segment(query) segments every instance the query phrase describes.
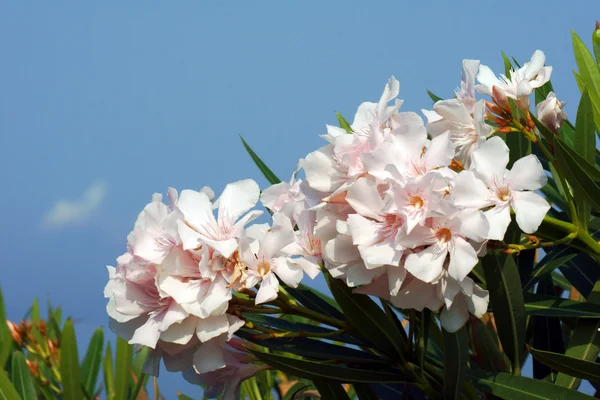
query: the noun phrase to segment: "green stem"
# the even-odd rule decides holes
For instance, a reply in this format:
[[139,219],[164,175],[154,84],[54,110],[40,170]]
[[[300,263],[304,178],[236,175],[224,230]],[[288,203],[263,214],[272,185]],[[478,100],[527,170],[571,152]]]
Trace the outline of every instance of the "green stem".
[[287,313],[302,316],[324,324],[342,329],[347,329],[348,325],[344,322],[339,320],[319,313],[309,309],[299,304],[286,293],[284,291],[280,291],[278,298],[275,302]]

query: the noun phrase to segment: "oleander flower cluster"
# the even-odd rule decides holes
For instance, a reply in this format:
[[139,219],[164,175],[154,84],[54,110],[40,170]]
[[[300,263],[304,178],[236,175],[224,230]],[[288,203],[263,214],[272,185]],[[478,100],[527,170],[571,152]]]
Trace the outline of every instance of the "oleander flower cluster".
[[[415,112],[401,111],[403,101],[398,99],[400,83],[391,76],[378,102],[361,103],[348,130],[330,125],[322,137],[326,143],[300,160],[290,180],[273,185],[262,192],[252,179],[229,183],[217,200],[211,188],[178,192],[170,187],[166,205],[158,193],[140,214],[127,240],[127,252],[118,258],[116,267],[108,267],[109,281],[105,289],[112,329],[130,342],[154,349],[144,368],[156,376],[161,359],[169,371],[185,371],[189,381],[209,385],[209,394],[236,393],[242,380],[262,370],[245,349],[251,344],[234,337],[245,321],[230,310],[234,291],[253,290],[256,305],[276,300],[282,283],[296,288],[305,274],[314,279],[324,267],[333,278],[341,279],[356,292],[377,296],[399,308],[439,312],[443,328],[454,333],[473,315],[480,318],[488,309],[489,293],[468,277],[492,241],[502,241],[513,218],[524,233],[535,233],[551,205],[537,192],[548,180],[536,155],[521,157],[508,169],[509,149],[490,121],[489,103],[478,95],[490,96],[496,107],[508,107],[509,99],[520,107],[528,108],[531,93],[550,79],[551,71],[542,52],[536,51],[529,62],[508,76],[497,76],[477,60],[463,60],[462,80],[453,99],[436,101],[431,111],[423,110],[426,122]],[[538,107],[541,121],[555,132],[565,119],[561,104],[552,92]],[[258,201],[272,214],[272,223],[252,223],[264,212],[256,209]]]

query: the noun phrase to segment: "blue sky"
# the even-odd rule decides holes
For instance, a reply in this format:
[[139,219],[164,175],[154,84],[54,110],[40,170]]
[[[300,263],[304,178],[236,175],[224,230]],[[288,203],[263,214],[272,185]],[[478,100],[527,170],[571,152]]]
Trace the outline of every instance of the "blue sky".
[[[5,194],[0,199],[2,272],[0,280],[11,319],[19,319],[34,297],[50,298],[78,320],[82,337],[107,321],[102,293],[107,277],[105,267],[125,250],[125,239],[138,213],[155,192],[166,192],[168,185],[179,189],[212,186],[218,194],[227,182],[252,177],[265,189],[266,183],[245,153],[237,135],[241,133],[281,179],[288,179],[298,159],[321,145],[326,124],[335,124],[335,110],[351,119],[360,101],[377,101],[390,74],[401,82],[400,98],[405,99],[403,110],[419,111],[432,105],[424,89],[449,98],[460,81],[461,59],[476,58],[502,73],[500,49],[524,63],[536,48],[543,50],[554,69],[552,80],[559,99],[568,101],[567,114],[574,117],[579,94],[571,72],[575,68],[569,29],[575,29],[589,45],[595,18],[600,18],[600,3],[589,1],[570,7],[563,2],[530,1],[511,6],[505,2],[339,2],[227,2],[182,0],[177,2],[135,1],[109,5],[105,2],[0,2],[0,180]],[[168,399],[174,398],[175,388],[194,393],[179,377],[164,375],[159,378]],[[47,217],[59,201],[58,214]]]

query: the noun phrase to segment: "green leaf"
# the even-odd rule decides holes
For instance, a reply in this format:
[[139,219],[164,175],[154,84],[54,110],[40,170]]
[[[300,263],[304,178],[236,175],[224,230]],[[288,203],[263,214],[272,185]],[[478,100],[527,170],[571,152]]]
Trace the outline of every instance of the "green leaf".
[[269,183],[273,185],[282,182],[266,165],[250,147],[240,134],[240,138],[246,150],[260,171]]
[[525,309],[519,272],[512,256],[493,256],[489,255],[482,258],[482,263],[488,285],[487,289],[490,293],[490,300],[497,326],[499,337],[506,354],[512,363],[514,374],[520,374],[520,364],[524,350],[526,328],[525,317]]
[[102,328],[97,328],[92,337],[88,345],[87,351],[82,364],[83,384],[88,393],[95,393],[97,380],[101,365],[104,342],[104,334]]
[[541,277],[546,274],[547,274],[564,265],[578,254],[572,251],[567,247],[563,247],[558,250],[548,253],[536,266],[526,284],[524,285],[523,290],[525,291],[531,288],[537,281]]
[[38,326],[42,320],[40,311],[39,302],[37,298],[35,298],[32,305],[31,310],[31,314],[30,314],[32,325],[32,334],[38,344],[39,343],[43,348],[47,348],[47,341],[46,341],[38,328]]
[[470,372],[470,376],[477,389],[489,393],[504,399],[535,400],[544,400],[548,399],[559,400],[590,400],[591,397],[579,392],[561,387],[549,382],[534,379],[505,373],[496,373]]
[[573,71],[574,76],[578,87],[581,93],[583,93],[585,89],[585,83],[584,78],[575,71]]
[[599,110],[594,112],[594,118],[596,127],[600,130],[600,70],[591,53],[585,45],[583,41],[578,37],[576,33],[572,31],[572,35],[573,45],[576,61],[579,69],[579,73],[584,82],[594,106]]
[[486,326],[479,318],[472,318],[470,323],[471,335],[471,340],[475,349],[474,359],[481,368],[488,371],[497,372],[508,372],[508,367],[503,354],[498,344],[498,338],[491,329]]
[[372,388],[371,385],[364,383],[356,383],[353,385],[358,398],[358,400],[379,400],[379,397]]
[[600,95],[600,71],[597,64],[592,55],[584,43],[574,31],[572,31],[572,38],[575,57],[580,74],[589,90],[592,90],[595,95]]
[[348,395],[344,389],[341,384],[335,384],[326,382],[318,381],[314,381],[314,383],[321,396],[321,400],[349,400]]
[[600,269],[598,263],[592,258],[583,252],[579,252],[572,260],[570,260],[564,265],[560,267],[560,271],[571,284],[587,299],[592,292],[595,283],[600,277]]
[[444,100],[442,98],[432,93],[431,91],[427,90],[427,93],[429,96],[433,101],[435,103],[439,101]]
[[351,125],[349,124],[339,112],[336,112],[336,114],[340,127],[345,130],[348,134],[352,134],[353,133]]
[[571,376],[596,382],[600,382],[600,363],[583,360],[567,356],[567,355],[530,348],[529,350],[533,357],[556,371],[562,372]]
[[339,306],[334,299],[304,284],[300,283],[297,288],[292,288],[288,286],[284,286],[287,292],[298,301],[305,306],[313,310],[336,319],[344,320],[344,316],[340,310]]
[[511,75],[511,72],[513,68],[511,63],[510,61],[504,52],[502,50],[501,54],[503,59],[504,67],[505,72],[504,73],[505,76],[510,79]]
[[16,351],[13,355],[12,360],[11,373],[12,383],[22,399],[27,400],[35,400],[37,397],[33,378],[26,363],[26,359],[22,352]]
[[535,101],[536,105],[547,98],[548,94],[553,91],[552,83],[549,81],[540,87],[535,89]]
[[467,329],[464,325],[461,329],[454,333],[443,330],[444,344],[444,382],[443,391],[445,399],[459,399],[462,392],[468,368],[469,352],[469,341]]
[[559,172],[565,177],[576,193],[585,196],[596,209],[600,209],[600,187],[585,170],[594,170],[589,168],[589,163],[575,152],[567,148],[566,144],[558,138],[555,139],[555,155],[559,168]]
[[[598,330],[600,327],[600,317],[593,319],[579,319],[570,339],[568,347],[565,353],[566,356],[582,360],[590,361],[594,361],[600,352],[600,333]],[[579,387],[581,380],[563,373],[559,373],[555,381],[556,385],[574,389]],[[597,281],[592,292],[588,298],[588,303],[592,303],[596,305],[600,305],[600,281]]]
[[417,334],[416,347],[418,359],[418,366],[423,372],[425,363],[425,358],[427,351],[427,347],[429,336],[429,331],[431,316],[431,311],[428,309],[424,309],[423,311],[417,314],[418,325],[417,326]]
[[125,340],[118,336],[117,340],[115,373],[115,400],[126,400],[128,397],[129,388],[131,380],[130,373],[130,369],[132,366],[132,362],[133,346],[129,344]]
[[75,332],[72,320],[68,319],[65,323],[62,334],[60,365],[60,371],[62,380],[63,392],[63,398],[66,400],[80,400],[84,398],[82,388],[81,371],[79,365],[79,360]]
[[593,50],[596,61],[600,69],[600,25],[597,21],[596,24],[596,28],[593,33],[592,36],[592,42]]
[[137,375],[137,381],[133,390],[130,397],[130,400],[137,400],[138,396],[141,391],[146,385],[147,380],[149,376],[143,373],[142,373],[139,375]]
[[107,400],[114,400],[115,398],[114,373],[112,351],[110,342],[108,342],[103,362],[103,369],[104,383]]
[[600,318],[600,305],[588,302],[578,301],[552,296],[544,296],[536,294],[524,293],[525,307],[525,312],[530,315],[553,317],[567,317],[590,318]]
[[[0,400],[21,400],[21,398],[4,370],[0,368]],[[25,400],[30,400],[28,399],[22,399]]]
[[177,393],[178,399],[179,400],[194,400],[194,399],[180,392]]
[[346,318],[361,336],[371,342],[378,348],[382,350],[386,355],[402,359],[403,355],[403,349],[398,338],[402,336],[398,331],[398,329],[388,318],[382,309],[372,300],[366,295],[353,293],[351,289],[341,280],[333,278],[330,274],[324,272],[331,292],[343,311]]
[[[530,321],[533,325],[533,345],[540,350],[564,353],[563,334],[555,334],[561,331],[560,319],[557,317],[552,317],[534,316]],[[533,362],[533,377],[536,379],[545,379],[549,374],[553,382],[556,377],[556,373],[546,366],[534,359]],[[539,282],[535,292],[541,295],[556,295],[555,289],[550,275],[545,275]]]
[[139,351],[137,351],[134,357],[133,367],[133,371],[136,376],[141,376],[143,372],[143,366],[146,359],[150,353],[151,349],[148,347],[143,346]]
[[12,336],[7,325],[7,320],[8,320],[6,315],[3,296],[1,288],[0,289],[0,370],[3,370],[6,363],[9,357],[13,347],[13,343]]
[[[596,141],[595,126],[593,116],[592,104],[587,90],[585,90],[580,101],[577,113],[575,135],[573,149],[588,162],[592,164],[595,163],[596,147]],[[575,200],[579,211],[578,215],[580,219],[580,223],[583,229],[587,230],[587,225],[591,212],[590,206],[584,195],[580,196],[575,192]]]
[[293,386],[289,388],[282,400],[293,400],[295,397],[304,392],[311,389],[314,389],[314,385],[310,382],[304,381],[306,380],[303,380],[296,382]]
[[406,380],[402,378],[399,374],[360,368],[352,368],[339,365],[327,364],[319,362],[305,360],[251,350],[252,353],[261,361],[280,371],[302,378],[313,380],[328,381],[343,383],[406,383]]

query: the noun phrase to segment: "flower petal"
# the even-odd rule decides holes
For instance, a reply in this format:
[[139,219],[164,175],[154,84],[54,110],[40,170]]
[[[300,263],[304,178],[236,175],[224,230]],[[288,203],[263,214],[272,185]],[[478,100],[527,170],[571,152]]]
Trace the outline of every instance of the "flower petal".
[[516,161],[513,166],[506,179],[510,189],[515,191],[530,190],[538,190],[547,184],[547,177],[544,172],[543,168],[537,156],[531,154]]
[[453,244],[450,248],[450,260],[448,270],[449,275],[458,281],[462,281],[476,265],[478,261],[477,253],[469,243],[460,237],[455,237],[453,240]]
[[219,205],[218,216],[219,224],[224,224],[227,226],[233,226],[235,222],[238,218],[256,205],[260,195],[260,189],[256,182],[250,179],[245,179],[227,185],[219,199]]
[[494,179],[503,178],[505,170],[509,160],[509,149],[503,140],[499,136],[494,136],[481,145],[478,149],[473,152],[472,159],[471,170],[490,187],[494,183]]
[[417,253],[413,253],[408,255],[405,262],[405,267],[407,271],[420,280],[427,283],[437,281],[441,274],[442,274],[444,262],[448,253],[447,248],[440,248],[436,243]]
[[545,199],[536,193],[534,192],[522,191],[524,192],[512,192],[512,198],[511,205],[515,211],[517,223],[522,231],[529,234],[533,233],[537,230],[543,219],[551,207]]

